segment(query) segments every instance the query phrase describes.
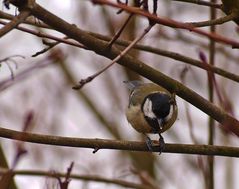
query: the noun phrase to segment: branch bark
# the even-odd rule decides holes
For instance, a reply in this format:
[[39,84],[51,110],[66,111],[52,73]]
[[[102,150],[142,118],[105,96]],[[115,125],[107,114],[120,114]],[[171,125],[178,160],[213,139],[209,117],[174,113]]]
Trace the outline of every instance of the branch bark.
[[[76,147],[87,148],[91,148],[97,151],[100,149],[112,149],[119,150],[140,151],[149,151],[147,146],[145,142],[131,141],[112,140],[104,139],[95,139],[79,138],[56,136],[36,134],[11,130],[10,129],[0,128],[0,137],[16,140],[34,143],[51,145],[58,146]],[[239,148],[234,147],[218,146],[207,145],[173,144],[165,144],[165,148],[162,152],[169,153],[195,154],[204,155],[224,156],[233,157],[239,157]],[[153,148],[154,152],[159,152],[159,146],[158,141],[154,141],[154,146]]]
[[31,13],[27,10],[22,10],[24,11],[21,11],[19,15],[15,17],[7,24],[2,28],[0,30],[0,38],[9,32],[13,29],[15,28],[27,18],[30,14]]

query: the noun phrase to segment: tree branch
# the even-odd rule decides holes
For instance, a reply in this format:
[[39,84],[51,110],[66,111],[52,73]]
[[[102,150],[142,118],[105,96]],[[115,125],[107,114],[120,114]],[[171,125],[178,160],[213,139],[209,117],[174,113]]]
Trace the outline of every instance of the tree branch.
[[[104,139],[95,139],[79,138],[56,136],[36,134],[11,130],[10,129],[0,128],[0,137],[34,143],[51,145],[58,146],[76,147],[98,149],[96,150],[103,149],[128,150],[131,151],[149,151],[149,150],[145,142],[129,141],[112,140]],[[202,145],[178,144],[165,144],[165,148],[162,152],[169,153],[195,154],[206,155],[222,156],[235,157],[239,157],[239,148],[233,147],[220,146]],[[159,146],[158,141],[154,141],[153,140],[154,144],[153,148],[154,152],[159,152]]]
[[21,23],[30,15],[30,11],[26,10],[22,10],[24,11],[21,11],[19,15],[15,17],[7,24],[2,28],[0,30],[0,38],[9,32],[13,29],[15,28]]

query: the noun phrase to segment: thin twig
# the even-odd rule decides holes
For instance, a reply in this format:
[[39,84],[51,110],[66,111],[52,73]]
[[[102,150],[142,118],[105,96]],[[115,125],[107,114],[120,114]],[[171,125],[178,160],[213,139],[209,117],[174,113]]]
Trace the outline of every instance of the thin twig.
[[135,14],[140,15],[147,18],[154,23],[161,24],[170,27],[174,28],[185,29],[203,36],[207,37],[216,41],[217,42],[229,45],[233,47],[234,48],[239,48],[239,42],[234,40],[235,39],[230,39],[215,33],[209,33],[203,30],[196,28],[189,24],[185,24],[171,19],[166,19],[149,13],[133,7],[122,5],[124,4],[118,4],[111,1],[105,0],[92,0],[93,3],[98,4],[107,5],[112,7],[124,9],[126,11],[130,13],[134,13]]
[[25,57],[21,55],[12,55],[8,57],[3,59],[0,59],[0,64],[5,61],[12,60],[10,59],[16,58],[20,58],[25,59]]
[[53,59],[49,59],[49,55],[48,57],[30,66],[24,70],[23,70],[14,76],[14,80],[10,79],[5,79],[0,82],[0,91],[2,91],[8,88],[14,84],[21,81],[22,80],[29,76],[29,74],[38,69],[45,67],[53,62]]
[[[113,184],[129,188],[142,189],[152,189],[152,188],[141,183],[140,184],[119,179],[114,178],[114,179],[101,176],[97,175],[85,175],[75,174],[71,174],[70,177],[72,179],[87,181],[98,182],[102,183]],[[65,173],[60,173],[53,171],[32,170],[15,170],[11,172],[16,176],[44,176],[56,178],[57,177],[64,177],[65,175]],[[0,174],[3,174],[9,171],[10,170],[6,169],[1,168],[0,170]]]
[[64,177],[63,182],[60,177],[61,176],[56,176],[56,178],[58,181],[58,183],[60,187],[60,189],[68,189],[69,184],[71,180],[70,177],[71,177],[71,173],[73,168],[74,163],[72,161],[70,165],[67,169],[67,172]]
[[[45,41],[46,40],[42,40],[43,44],[47,45],[47,47],[39,51],[32,55],[32,57],[36,57],[45,53],[53,48],[57,45],[61,43],[61,42],[58,41],[50,43]],[[68,38],[69,37],[64,37],[63,40],[67,40]]]
[[174,0],[172,1],[177,1],[186,3],[190,3],[200,5],[206,6],[219,9],[222,9],[222,5],[220,4],[210,2],[201,0]]
[[[215,19],[212,19],[208,21],[196,22],[188,22],[184,24],[190,24],[194,26],[195,27],[202,27],[216,25],[220,25],[227,22],[232,21],[237,18],[239,17],[237,12],[235,11],[232,12],[232,13],[223,17]],[[215,33],[214,31],[213,33]]]
[[[36,36],[49,39],[54,40],[58,42],[59,42],[75,46],[81,48],[88,49],[85,46],[77,42],[78,43],[70,41],[66,39],[53,36],[53,35],[41,33],[42,32],[37,32],[27,28],[19,26],[17,26],[16,29],[32,34]],[[4,21],[0,20],[0,24],[6,25],[7,23]]]
[[9,66],[9,62],[10,62],[14,64],[16,69],[18,68],[17,63],[13,58],[18,58],[16,57],[22,58],[24,59],[25,57],[21,55],[14,55],[10,56],[0,60],[0,67],[1,65],[1,64],[5,63],[10,71],[11,75],[11,79],[14,80],[14,72],[11,66],[10,64]]
[[118,32],[117,30],[117,32],[114,36],[109,43],[109,48],[111,48],[111,47],[116,40],[118,39],[125,28],[127,24],[128,24],[130,20],[133,16],[133,14],[130,14],[122,26],[119,30]]
[[154,25],[149,24],[149,26],[145,29],[143,33],[130,43],[129,46],[128,46],[121,52],[120,52],[118,56],[112,60],[112,62],[103,68],[103,69],[96,73],[90,76],[85,79],[83,79],[79,82],[80,83],[72,88],[76,90],[77,90],[81,89],[84,85],[90,82],[104,72],[113,65],[121,58],[131,49],[132,49],[134,45],[142,39],[150,30],[153,26]]

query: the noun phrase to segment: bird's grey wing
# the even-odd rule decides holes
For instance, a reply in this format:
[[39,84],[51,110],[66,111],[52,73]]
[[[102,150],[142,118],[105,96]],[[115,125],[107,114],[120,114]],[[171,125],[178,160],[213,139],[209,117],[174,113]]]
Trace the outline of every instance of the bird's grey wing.
[[124,82],[129,90],[132,91],[137,87],[143,85],[143,82],[138,80],[134,80],[132,81],[124,81]]

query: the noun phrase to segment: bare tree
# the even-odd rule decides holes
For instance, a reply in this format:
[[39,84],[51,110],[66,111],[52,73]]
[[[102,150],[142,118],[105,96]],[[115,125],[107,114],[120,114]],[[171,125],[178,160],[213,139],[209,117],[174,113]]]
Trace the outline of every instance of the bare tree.
[[[58,4],[44,0],[41,5],[36,0],[4,0],[0,16],[1,58],[0,62],[2,74],[0,84],[1,123],[0,134],[2,143],[0,151],[1,175],[0,188],[21,188],[21,184],[14,181],[16,177],[20,177],[32,187],[29,176],[46,177],[46,188],[59,188],[94,187],[93,183],[113,184],[110,187],[149,188],[196,188],[237,188],[239,184],[237,180],[238,172],[236,159],[239,155],[238,141],[239,127],[237,102],[239,75],[237,74],[238,66],[238,44],[239,0],[206,1],[200,0],[140,0],[128,1],[112,0],[58,1]],[[165,147],[161,155],[154,153],[159,151],[159,143],[154,141],[153,153],[148,149],[143,136],[132,130],[126,120],[125,111],[128,104],[128,92],[122,81],[127,80],[145,80],[147,79],[163,87],[177,96],[179,115],[174,127],[165,133]],[[71,185],[71,179],[82,181]],[[223,174],[217,172],[218,168],[223,170]],[[92,149],[90,153],[83,148]],[[222,160],[221,156],[228,157]]]

